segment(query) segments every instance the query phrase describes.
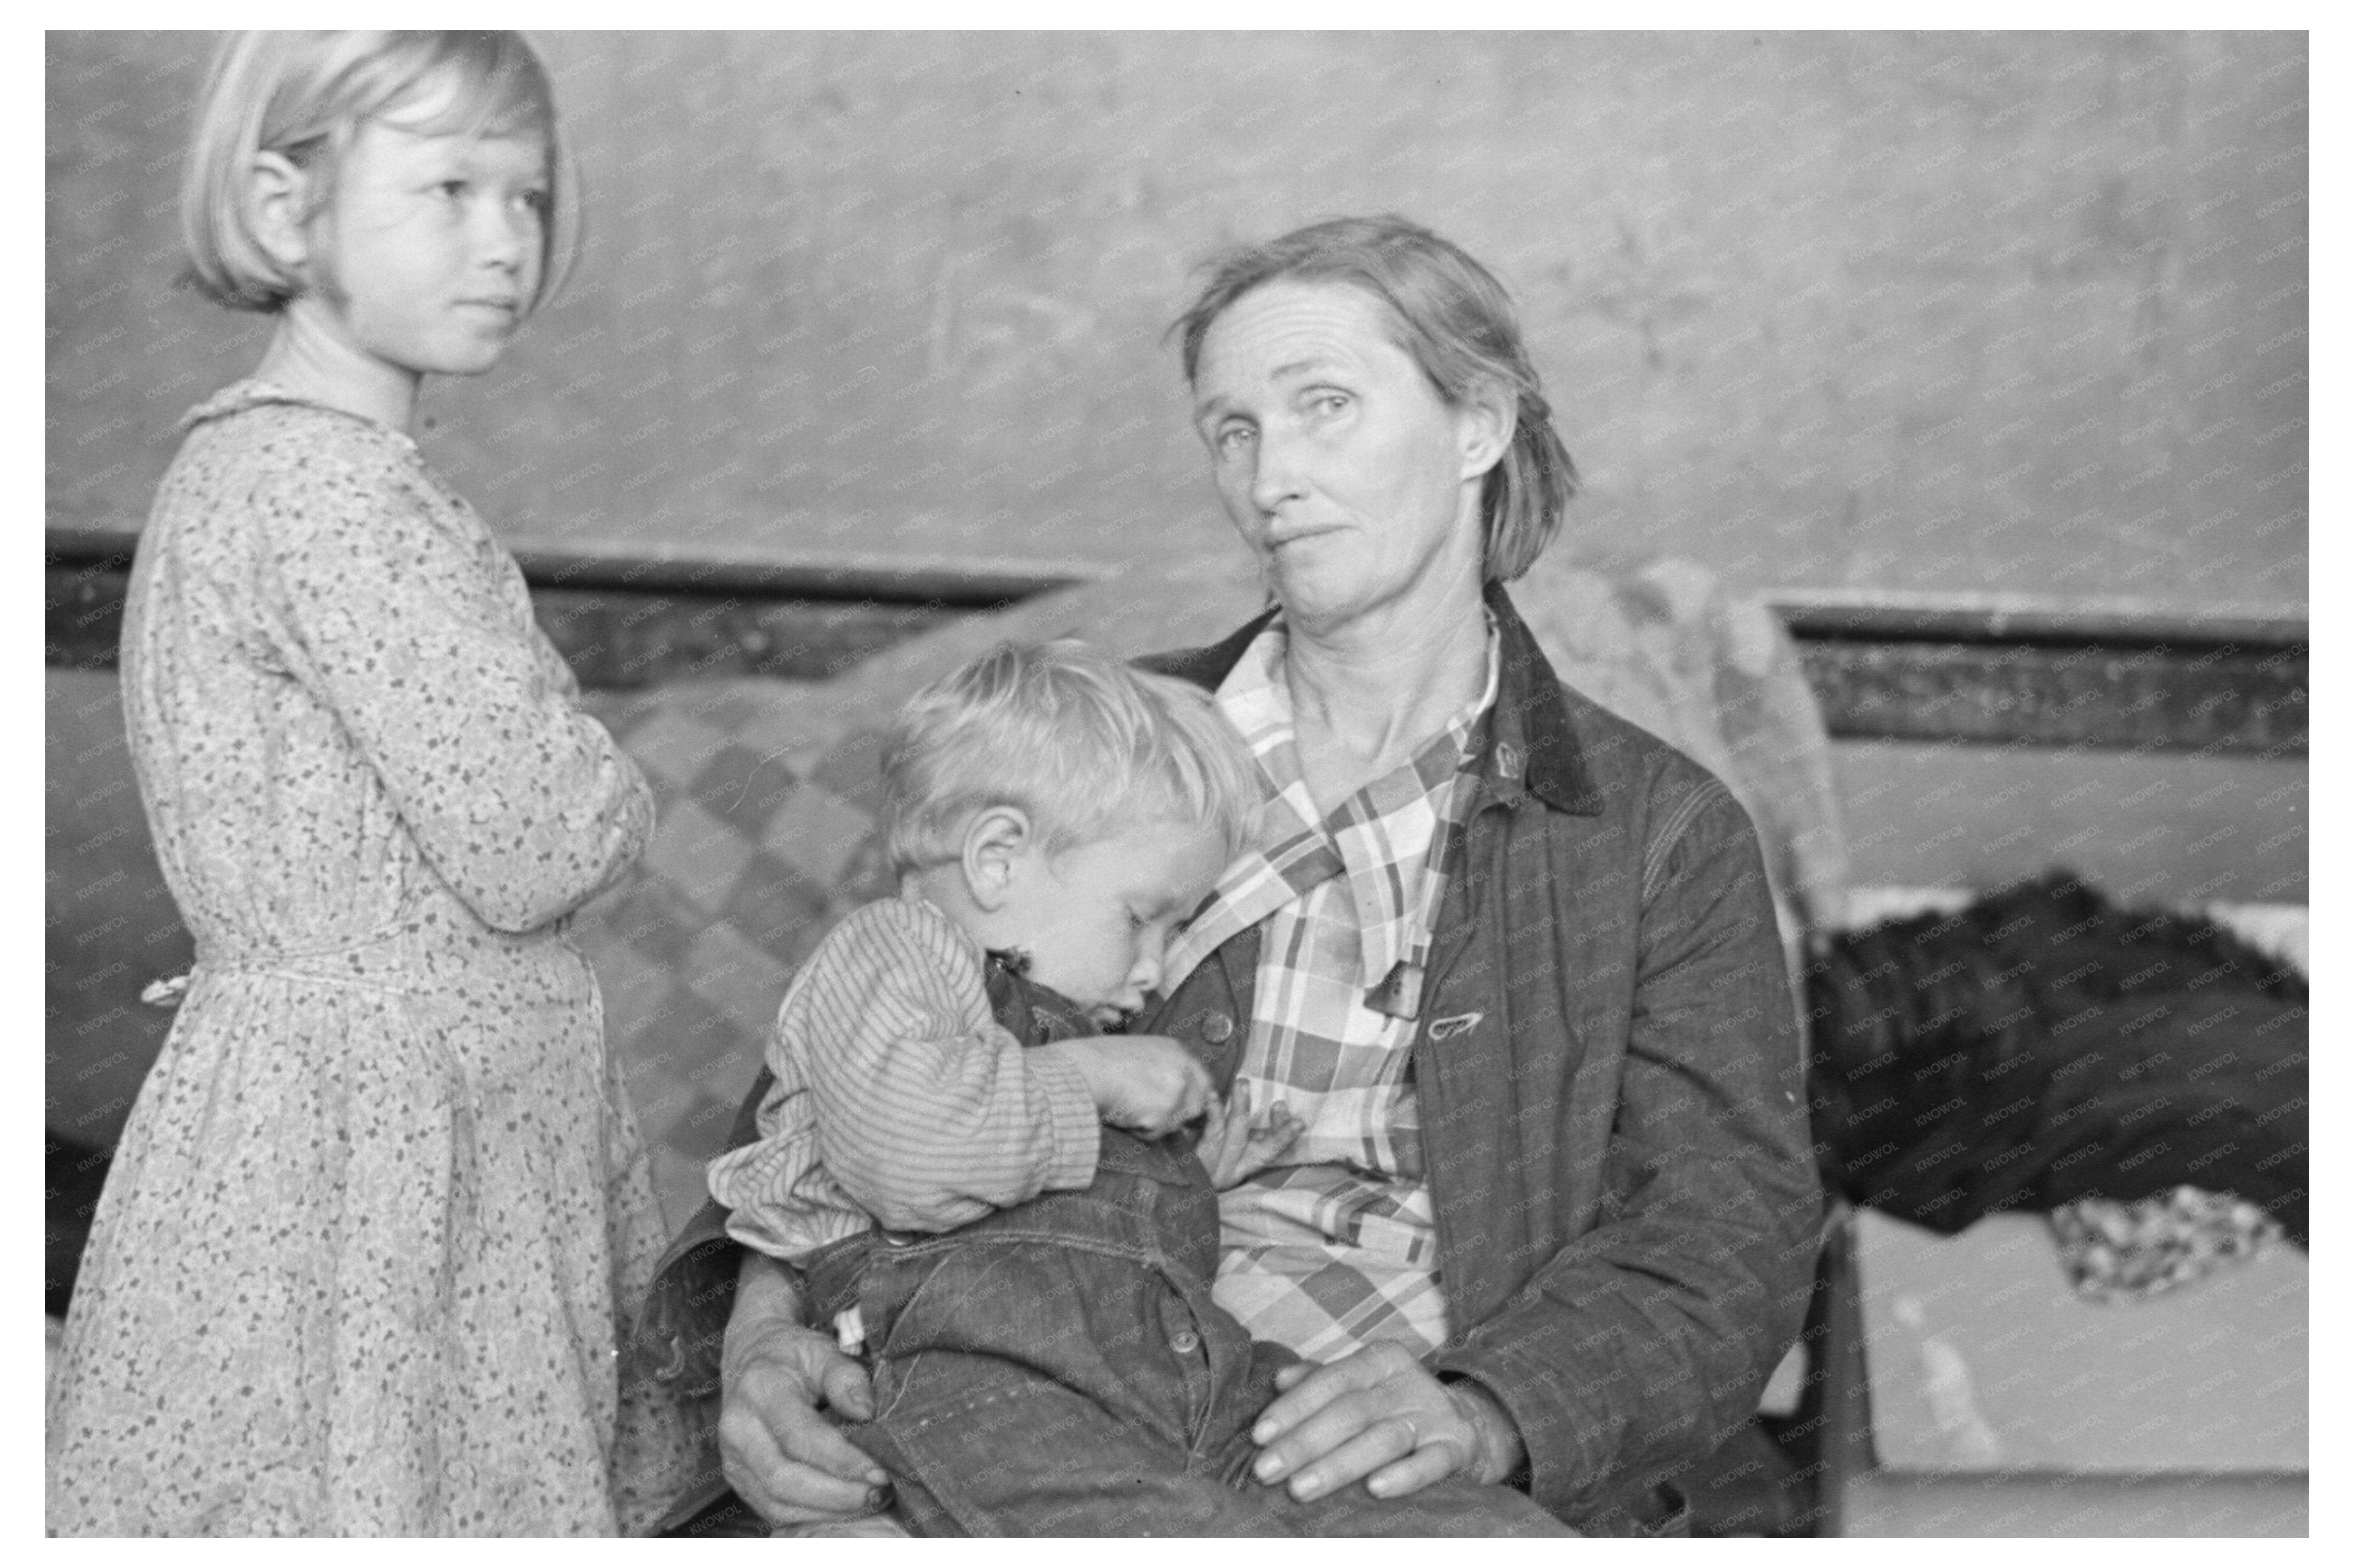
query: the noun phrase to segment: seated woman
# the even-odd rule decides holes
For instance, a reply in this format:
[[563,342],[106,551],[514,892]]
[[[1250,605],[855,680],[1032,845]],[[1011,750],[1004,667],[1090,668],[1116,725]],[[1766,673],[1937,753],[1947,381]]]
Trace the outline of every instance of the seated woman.
[[[1797,1089],[1796,1022],[1755,835],[1724,785],[1686,758],[1559,683],[1504,591],[1556,534],[1574,478],[1501,285],[1459,248],[1401,218],[1335,219],[1225,257],[1178,325],[1196,420],[1225,508],[1264,571],[1275,607],[1216,646],[1151,662],[1209,690],[1258,760],[1268,801],[1257,846],[1230,867],[1169,959],[1165,998],[1138,1023],[1214,1060],[1239,1048],[1234,1094],[1256,1107],[1284,1100],[1306,1128],[1278,1163],[1219,1198],[1224,1249],[1214,1298],[1252,1333],[1303,1355],[1253,1430],[1256,1478],[1310,1499],[1352,1484],[1397,1498],[1454,1475],[1517,1489],[1581,1531],[1672,1529],[1679,1505],[1670,1478],[1752,1414],[1760,1385],[1797,1332],[1810,1277],[1820,1203]],[[875,1507],[883,1477],[828,1419],[872,1413],[863,1369],[802,1319],[801,1285],[773,1259],[732,1256],[710,1209],[676,1243],[654,1319],[691,1344],[724,1330],[719,1446],[726,1478],[772,1521],[843,1520]],[[720,1260],[737,1273],[733,1295],[695,1285]]]

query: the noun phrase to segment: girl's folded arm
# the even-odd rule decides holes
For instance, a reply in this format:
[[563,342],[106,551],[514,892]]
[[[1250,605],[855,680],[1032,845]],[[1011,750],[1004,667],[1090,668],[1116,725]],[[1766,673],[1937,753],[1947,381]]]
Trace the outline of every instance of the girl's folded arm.
[[605,887],[633,862],[652,828],[652,800],[636,766],[600,725],[574,705],[572,682],[557,676],[536,628],[517,614],[498,574],[475,543],[438,524],[413,475],[390,452],[340,450],[305,467],[299,485],[262,486],[254,494],[286,657],[339,717],[435,868],[486,923],[507,930],[529,930],[571,910]]

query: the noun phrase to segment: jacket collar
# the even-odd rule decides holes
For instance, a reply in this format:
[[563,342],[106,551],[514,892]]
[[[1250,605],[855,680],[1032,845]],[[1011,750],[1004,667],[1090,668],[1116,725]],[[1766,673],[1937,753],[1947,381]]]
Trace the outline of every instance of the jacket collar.
[[[1500,667],[1497,698],[1486,732],[1486,753],[1480,764],[1488,800],[1515,806],[1525,789],[1555,810],[1576,815],[1599,815],[1605,807],[1595,784],[1557,676],[1500,584],[1490,581],[1483,593],[1498,630]],[[1142,662],[1149,668],[1214,691],[1278,611],[1272,607],[1225,639],[1205,647],[1155,657]]]

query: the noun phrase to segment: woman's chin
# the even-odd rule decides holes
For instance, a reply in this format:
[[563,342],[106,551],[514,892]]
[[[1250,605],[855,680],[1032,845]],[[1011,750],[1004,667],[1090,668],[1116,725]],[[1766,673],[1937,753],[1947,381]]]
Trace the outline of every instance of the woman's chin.
[[1337,578],[1337,574],[1328,571],[1311,574],[1272,574],[1269,579],[1277,599],[1283,606],[1288,622],[1296,629],[1315,633],[1345,626],[1363,613],[1371,601],[1359,585]]
[[1322,620],[1336,616],[1343,618],[1358,594],[1340,552],[1302,547],[1310,542],[1281,548],[1266,559],[1266,577],[1272,591],[1292,617]]

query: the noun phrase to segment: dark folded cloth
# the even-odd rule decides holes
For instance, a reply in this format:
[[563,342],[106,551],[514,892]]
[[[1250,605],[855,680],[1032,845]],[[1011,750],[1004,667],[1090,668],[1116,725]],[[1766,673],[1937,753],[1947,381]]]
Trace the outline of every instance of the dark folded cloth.
[[2056,874],[1989,896],[1960,912],[1900,920],[1835,939],[1808,971],[1812,1122],[1826,1184],[1851,1200],[1951,1234],[1995,1210],[2055,1207],[2088,1197],[2130,1202],[2187,1186],[2232,1194],[2264,1209],[2301,1245],[2306,1241],[2307,989],[2304,978],[2209,921],[2178,914],[2123,911],[2073,876]]

